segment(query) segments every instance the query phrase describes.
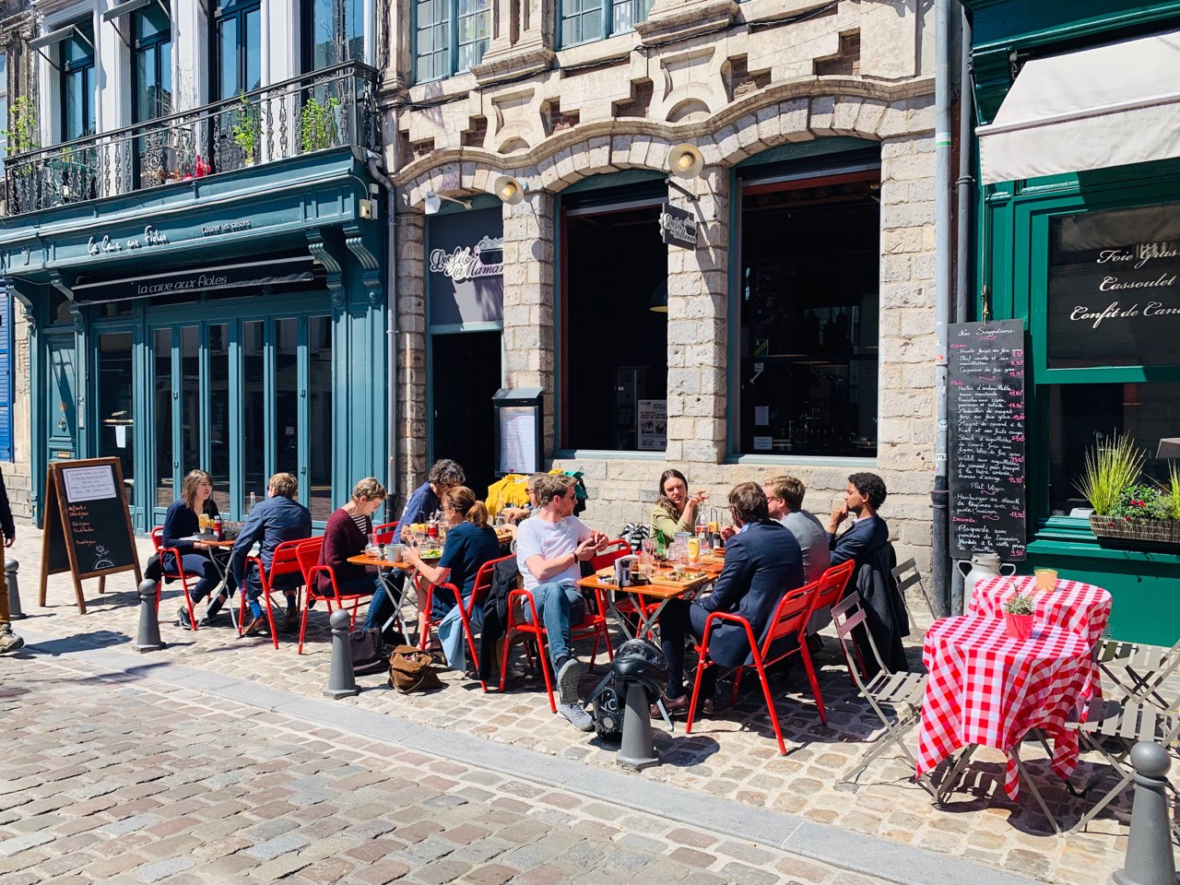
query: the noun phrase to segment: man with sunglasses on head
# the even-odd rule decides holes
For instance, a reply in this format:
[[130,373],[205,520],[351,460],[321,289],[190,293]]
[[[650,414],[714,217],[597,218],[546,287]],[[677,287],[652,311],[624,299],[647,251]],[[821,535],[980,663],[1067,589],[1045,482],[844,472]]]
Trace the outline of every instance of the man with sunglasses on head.
[[[558,712],[580,730],[589,732],[594,726],[592,717],[578,702],[578,685],[583,666],[573,656],[571,645],[571,627],[580,623],[585,616],[586,603],[575,583],[581,576],[580,564],[591,559],[608,542],[606,535],[589,527],[572,514],[577,502],[574,477],[562,475],[538,476],[533,487],[538,509],[519,527],[517,535],[517,559],[525,590],[532,594],[538,617],[547,629],[550,656],[559,687]],[[532,613],[526,604],[523,615],[531,622]]]

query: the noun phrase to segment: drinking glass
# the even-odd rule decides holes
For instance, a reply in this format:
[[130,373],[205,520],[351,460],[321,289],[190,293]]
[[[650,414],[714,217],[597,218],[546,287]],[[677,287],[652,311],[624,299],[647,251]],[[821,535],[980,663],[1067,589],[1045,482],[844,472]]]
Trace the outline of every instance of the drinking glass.
[[649,537],[641,540],[641,551],[654,561],[654,555],[658,547],[657,540],[654,538]]

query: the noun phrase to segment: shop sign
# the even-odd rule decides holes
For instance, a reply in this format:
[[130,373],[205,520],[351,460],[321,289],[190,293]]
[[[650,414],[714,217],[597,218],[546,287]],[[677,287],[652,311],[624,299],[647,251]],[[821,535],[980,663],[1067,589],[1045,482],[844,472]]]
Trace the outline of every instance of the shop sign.
[[123,240],[112,238],[109,234],[97,239],[93,235],[88,239],[87,250],[89,255],[97,257],[104,254],[119,253],[126,251],[134,251],[146,247],[165,245],[169,243],[168,236],[158,231],[151,225],[146,225],[141,237],[133,237]]
[[[1052,219],[1049,273],[1047,351],[1051,368],[1132,365],[1180,365],[1176,343],[1180,338],[1180,231],[1160,227],[1160,206],[1076,215]],[[1177,239],[1155,239],[1160,234]]]
[[693,213],[664,203],[659,220],[664,243],[688,249],[696,249],[698,241],[698,232],[697,223]]
[[504,264],[502,209],[496,207],[434,216],[427,220],[427,237],[429,246],[427,283],[430,302],[430,322],[433,327],[502,322]]

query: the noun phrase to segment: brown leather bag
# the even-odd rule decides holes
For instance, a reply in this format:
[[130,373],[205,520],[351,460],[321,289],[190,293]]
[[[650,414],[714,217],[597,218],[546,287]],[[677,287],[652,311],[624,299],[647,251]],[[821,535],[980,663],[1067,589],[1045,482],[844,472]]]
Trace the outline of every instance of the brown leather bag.
[[391,686],[401,693],[410,693],[440,688],[442,684],[434,668],[431,655],[413,646],[399,645],[394,648],[389,658],[390,674],[389,681]]

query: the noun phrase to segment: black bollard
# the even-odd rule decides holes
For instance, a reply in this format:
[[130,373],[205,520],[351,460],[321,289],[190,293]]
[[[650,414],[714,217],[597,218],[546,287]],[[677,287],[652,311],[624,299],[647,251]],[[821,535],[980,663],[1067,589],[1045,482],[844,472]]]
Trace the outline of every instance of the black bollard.
[[347,611],[338,610],[330,616],[331,633],[331,659],[328,685],[323,691],[323,695],[336,699],[359,695],[359,689],[356,684],[349,637],[351,628],[351,617]]
[[140,603],[139,608],[139,619],[135,650],[142,653],[166,648],[166,643],[161,640],[156,602],[156,596],[157,586],[155,581],[149,580],[143,580],[139,586]]
[[1139,742],[1130,752],[1130,761],[1135,771],[1133,808],[1124,868],[1113,873],[1113,882],[1117,885],[1175,885],[1175,862],[1172,848],[1169,815],[1169,804],[1166,792],[1170,762],[1168,751],[1153,742]]
[[11,620],[25,619],[27,615],[22,610],[17,577],[17,573],[19,569],[19,562],[13,558],[6,561],[6,578]]
[[655,750],[650,718],[649,697],[647,689],[638,682],[631,682],[627,685],[626,704],[621,747],[616,757],[619,764],[630,769],[639,770],[659,764],[659,757]]

